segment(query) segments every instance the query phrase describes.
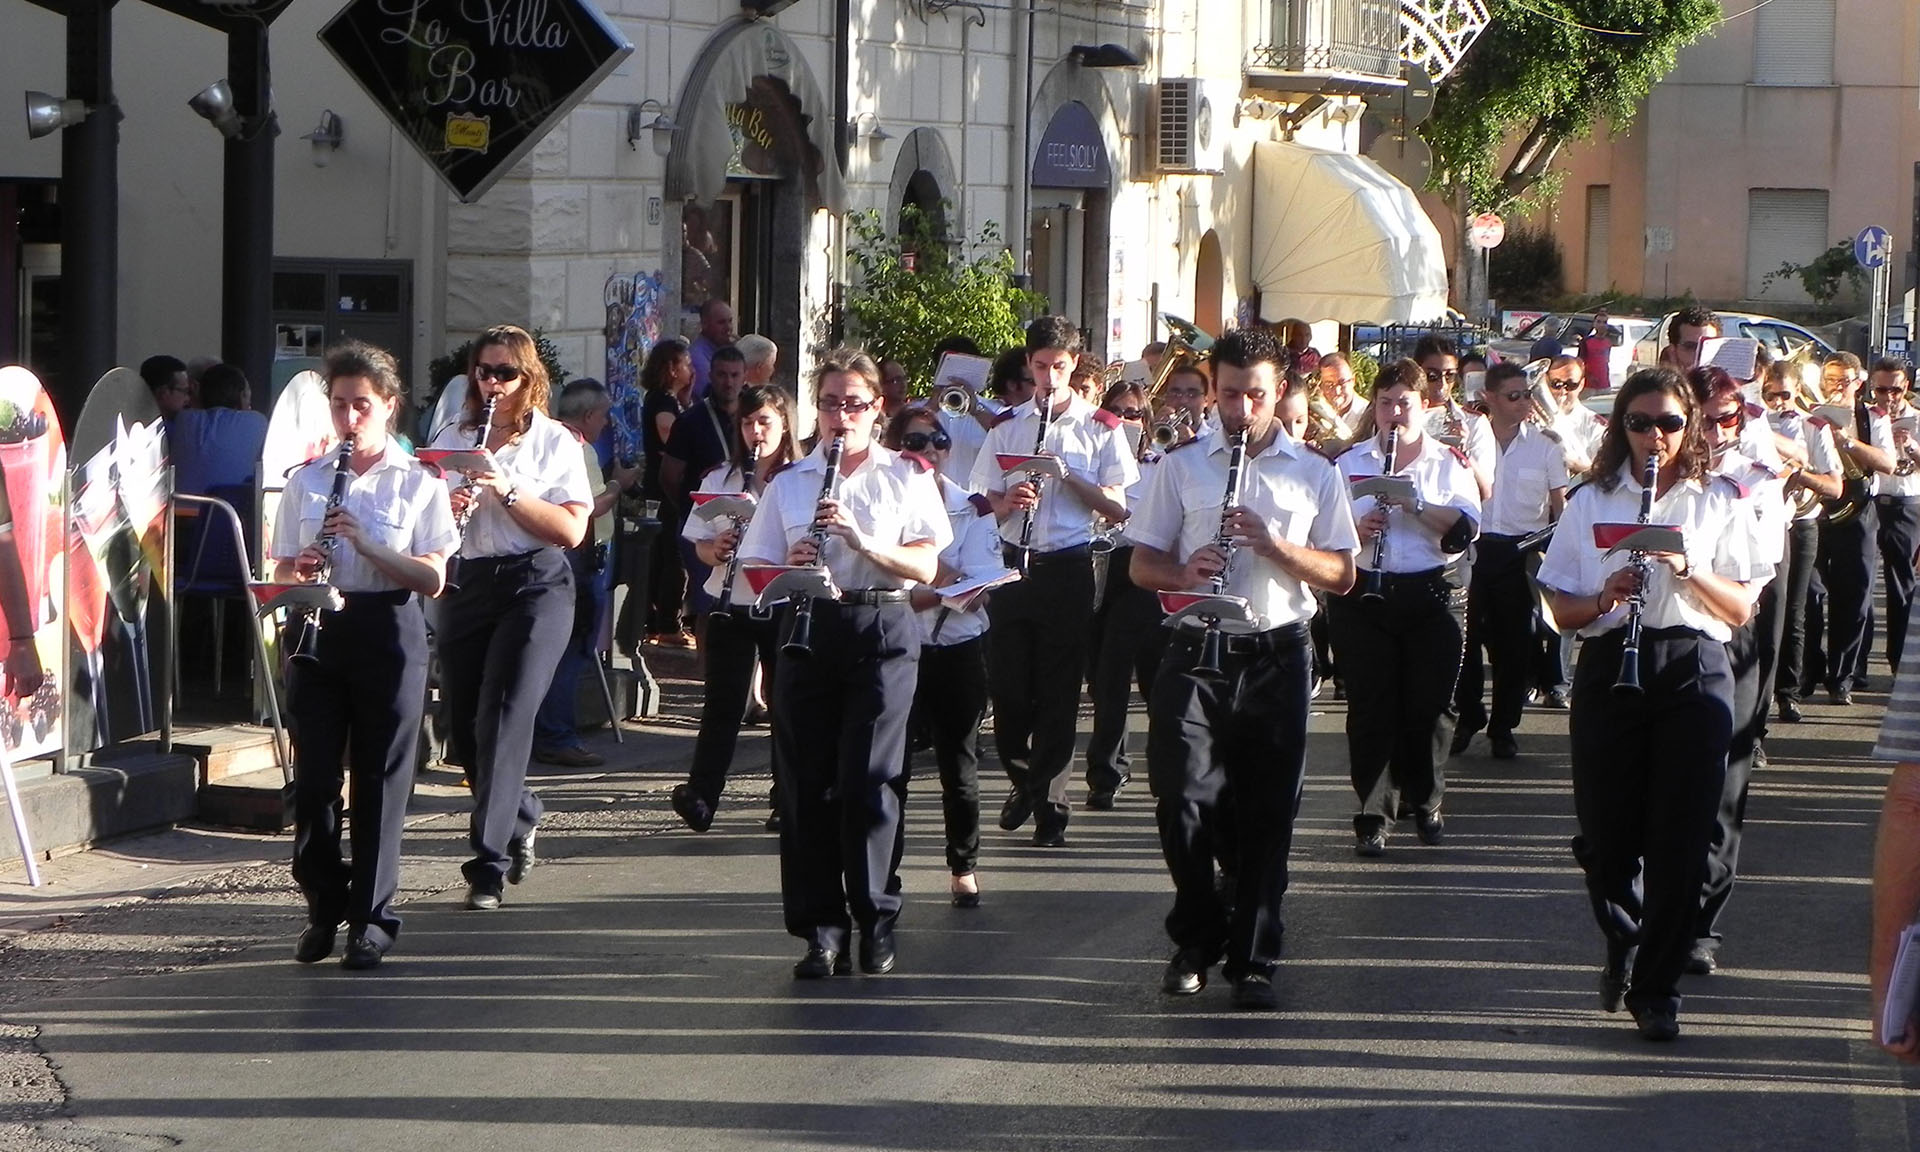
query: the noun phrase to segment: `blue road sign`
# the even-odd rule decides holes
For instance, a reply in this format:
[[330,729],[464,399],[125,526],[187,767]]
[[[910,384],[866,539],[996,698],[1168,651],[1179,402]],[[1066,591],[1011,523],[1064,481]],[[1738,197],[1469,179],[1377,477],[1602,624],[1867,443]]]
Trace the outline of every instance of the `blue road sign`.
[[1890,235],[1886,229],[1876,226],[1868,226],[1861,231],[1855,239],[1853,249],[1856,260],[1861,267],[1876,270],[1886,264],[1890,256],[1892,248]]

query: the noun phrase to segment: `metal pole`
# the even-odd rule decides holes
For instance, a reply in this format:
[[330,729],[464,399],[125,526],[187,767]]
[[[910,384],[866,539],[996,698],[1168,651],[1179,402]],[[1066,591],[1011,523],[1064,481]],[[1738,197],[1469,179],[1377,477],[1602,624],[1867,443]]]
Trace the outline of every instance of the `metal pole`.
[[1020,69],[1020,82],[1016,89],[1017,106],[1012,110],[1010,139],[1012,196],[1007,238],[1012,248],[1015,282],[1024,287],[1031,285],[1029,258],[1031,219],[1031,192],[1029,166],[1033,85],[1033,0],[1020,0],[1012,14],[1012,59],[1015,67]]
[[65,425],[72,427],[94,383],[115,365],[117,357],[118,226],[117,215],[117,129],[119,117],[112,92],[112,0],[73,0],[67,11],[67,96],[84,101],[94,112],[62,133],[60,338],[59,375],[48,390]]
[[248,21],[228,32],[228,78],[243,129],[226,142],[224,153],[222,359],[242,370],[257,392],[267,386],[271,370],[272,342],[270,311],[274,205],[273,138],[279,131],[271,110],[267,25]]

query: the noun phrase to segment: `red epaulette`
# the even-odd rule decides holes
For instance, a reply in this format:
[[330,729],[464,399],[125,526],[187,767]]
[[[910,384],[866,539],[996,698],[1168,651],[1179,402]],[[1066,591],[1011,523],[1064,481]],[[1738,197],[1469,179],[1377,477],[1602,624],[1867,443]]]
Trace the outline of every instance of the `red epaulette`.
[[973,507],[979,516],[988,516],[993,514],[993,505],[987,497],[981,494],[974,493],[968,495],[968,501]]
[[769,472],[768,479],[768,484],[776,477],[793,466],[798,461],[788,461],[780,464],[775,467]]
[[1595,413],[1595,418],[1602,428],[1609,426],[1609,417],[1604,414]]
[[579,431],[563,421],[560,421],[561,425],[571,434],[577,443],[584,445],[586,442],[584,437]]
[[1733,476],[1720,473],[1716,473],[1709,477],[1710,481],[1720,481],[1729,487],[1736,499],[1743,499],[1750,495],[1750,491],[1747,486]]
[[1470,457],[1462,448],[1451,445],[1447,445],[1447,449],[1463,467],[1472,468],[1472,463]]
[[1122,422],[1119,416],[1103,408],[1096,408],[1091,416],[1093,420],[1111,430],[1116,430],[1121,427]]
[[923,456],[915,453],[902,451],[899,455],[913,464],[920,473],[931,473],[935,471],[935,467],[933,463]]
[[1000,412],[990,423],[989,428],[996,427],[1006,422],[1015,418],[1016,410],[1014,407],[1008,407]]

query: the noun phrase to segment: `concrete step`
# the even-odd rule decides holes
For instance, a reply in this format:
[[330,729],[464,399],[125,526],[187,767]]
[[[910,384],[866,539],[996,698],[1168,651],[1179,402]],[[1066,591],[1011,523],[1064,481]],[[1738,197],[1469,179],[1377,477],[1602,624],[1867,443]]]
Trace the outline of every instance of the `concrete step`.
[[206,783],[199,788],[197,815],[199,821],[205,824],[267,832],[283,832],[293,826],[291,797],[280,768],[270,768],[229,776]]
[[195,730],[183,730],[175,734],[174,750],[193,756],[201,765],[200,784],[205,784],[265,770],[277,770],[272,729],[253,725],[229,725]]
[[[193,817],[195,810],[195,791],[200,764],[192,757],[178,752],[163,755],[150,741],[97,752],[76,770],[20,781],[19,790],[33,848],[41,856],[82,847],[103,840],[167,826]],[[0,856],[18,858],[19,848],[11,821],[0,817]]]

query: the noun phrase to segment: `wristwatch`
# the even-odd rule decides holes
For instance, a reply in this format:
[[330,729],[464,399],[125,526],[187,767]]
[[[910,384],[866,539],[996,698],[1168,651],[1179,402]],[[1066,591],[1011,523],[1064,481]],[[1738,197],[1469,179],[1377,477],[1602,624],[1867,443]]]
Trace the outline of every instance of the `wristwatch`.
[[1423,515],[1427,507],[1427,505],[1423,498],[1416,494],[1409,511],[1413,517],[1418,518]]
[[519,497],[517,486],[510,486],[506,492],[500,499],[502,506],[510,508],[518,501]]

